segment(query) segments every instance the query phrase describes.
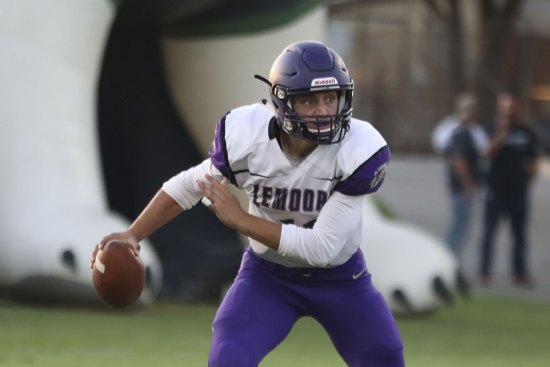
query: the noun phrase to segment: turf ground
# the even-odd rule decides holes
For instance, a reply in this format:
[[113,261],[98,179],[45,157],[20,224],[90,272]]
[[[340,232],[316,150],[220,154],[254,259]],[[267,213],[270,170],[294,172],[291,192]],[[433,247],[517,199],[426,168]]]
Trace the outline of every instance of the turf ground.
[[[20,305],[0,300],[0,366],[80,367],[205,366],[211,335],[210,325],[215,311],[215,305],[189,304],[159,302],[152,306],[129,312]],[[475,297],[431,315],[419,317],[401,317],[397,319],[404,341],[407,367],[545,367],[550,366],[550,304],[532,303],[502,299]],[[313,320],[305,318],[299,321],[287,339],[262,362],[261,366],[333,367],[345,366],[336,353],[323,330]]]

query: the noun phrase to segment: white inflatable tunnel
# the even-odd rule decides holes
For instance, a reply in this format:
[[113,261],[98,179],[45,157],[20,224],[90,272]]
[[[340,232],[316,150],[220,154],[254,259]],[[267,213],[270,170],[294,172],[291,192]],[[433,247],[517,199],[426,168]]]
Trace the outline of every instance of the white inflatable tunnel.
[[[2,201],[0,208],[0,288],[7,289],[19,296],[38,299],[92,301],[97,299],[91,280],[89,260],[94,245],[106,232],[127,229],[128,222],[109,212],[107,208],[99,162],[95,115],[96,85],[104,44],[114,13],[110,3],[104,0],[77,1],[67,0],[0,0],[0,77],[2,81],[0,88],[0,190]],[[141,299],[142,304],[152,302],[158,294],[162,280],[162,269],[154,251],[145,242],[142,252],[142,257],[147,270],[147,284]]]

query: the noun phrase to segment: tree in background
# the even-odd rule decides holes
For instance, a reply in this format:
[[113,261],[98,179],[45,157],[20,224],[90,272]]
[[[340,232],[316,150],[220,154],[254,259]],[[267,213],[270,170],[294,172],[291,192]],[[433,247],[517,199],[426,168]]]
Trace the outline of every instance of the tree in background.
[[[518,51],[516,47],[512,47],[513,43],[517,38],[517,33],[515,23],[521,13],[524,0],[482,0],[475,2],[476,10],[479,21],[479,43],[477,59],[478,63],[474,73],[475,77],[473,83],[465,80],[464,20],[463,1],[455,0],[425,0],[426,4],[446,26],[448,37],[449,88],[451,97],[468,88],[475,90],[480,104],[480,113],[482,121],[490,120],[493,115],[496,95],[501,88],[512,88],[520,92],[523,85],[520,85],[521,75],[519,67],[513,74],[507,73],[507,66],[513,63]],[[449,106],[453,103],[449,100]]]

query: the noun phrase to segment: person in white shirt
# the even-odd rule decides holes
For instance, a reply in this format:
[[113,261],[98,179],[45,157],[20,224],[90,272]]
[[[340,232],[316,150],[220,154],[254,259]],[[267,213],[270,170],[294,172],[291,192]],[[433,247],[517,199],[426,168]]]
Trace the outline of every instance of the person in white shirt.
[[[458,95],[455,99],[455,109],[452,114],[445,116],[442,120],[438,122],[432,132],[431,139],[432,149],[438,154],[444,154],[445,150],[449,143],[454,129],[461,124],[461,119],[460,115],[463,114],[464,109],[473,103],[476,103],[474,97],[468,93],[465,92]],[[471,123],[468,127],[473,137],[475,145],[478,150],[478,153],[482,156],[486,156],[489,146],[489,137],[487,132],[483,126],[477,121]]]

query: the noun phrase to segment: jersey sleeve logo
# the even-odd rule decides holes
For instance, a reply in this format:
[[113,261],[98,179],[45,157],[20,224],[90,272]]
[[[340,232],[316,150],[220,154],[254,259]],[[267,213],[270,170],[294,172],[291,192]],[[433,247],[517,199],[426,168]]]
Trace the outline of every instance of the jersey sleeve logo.
[[374,176],[370,183],[370,188],[373,189],[380,184],[380,183],[384,178],[386,174],[388,163],[384,163],[384,164],[377,168],[375,172],[374,171]]
[[380,149],[366,161],[361,164],[351,175],[344,180],[337,183],[334,190],[346,195],[360,195],[369,194],[377,191],[384,181],[386,171],[390,160],[391,154],[388,146],[386,145]]

